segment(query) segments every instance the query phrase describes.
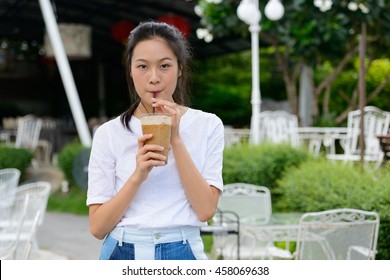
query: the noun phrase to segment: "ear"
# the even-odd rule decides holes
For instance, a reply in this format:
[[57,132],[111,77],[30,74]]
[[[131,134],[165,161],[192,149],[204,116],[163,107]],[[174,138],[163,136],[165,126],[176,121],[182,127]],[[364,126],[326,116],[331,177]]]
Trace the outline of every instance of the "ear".
[[180,65],[179,63],[178,67],[179,71],[178,72],[178,77],[181,77],[182,75],[182,73],[183,65]]

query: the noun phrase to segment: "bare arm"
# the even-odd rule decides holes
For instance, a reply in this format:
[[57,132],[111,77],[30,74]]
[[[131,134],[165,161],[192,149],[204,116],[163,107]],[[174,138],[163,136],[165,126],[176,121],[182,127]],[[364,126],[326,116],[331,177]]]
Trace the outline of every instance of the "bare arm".
[[181,116],[185,113],[185,109],[171,102],[157,99],[152,99],[154,108],[155,107],[160,111],[168,113],[172,116],[171,146],[182,183],[183,183],[186,195],[197,216],[200,221],[207,221],[212,218],[217,208],[220,191],[219,189],[209,184],[198,170],[189,154],[187,149],[180,136],[179,131],[179,125]]
[[199,172],[192,160],[183,142],[178,137],[171,145],[181,179],[184,186],[187,197],[196,214],[201,221],[207,221],[212,218],[216,210],[220,191],[215,187],[209,185]]

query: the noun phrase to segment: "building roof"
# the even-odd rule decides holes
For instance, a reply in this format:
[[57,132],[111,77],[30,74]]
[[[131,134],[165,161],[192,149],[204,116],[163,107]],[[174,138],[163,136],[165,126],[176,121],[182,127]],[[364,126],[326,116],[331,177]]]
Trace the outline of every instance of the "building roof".
[[[121,56],[123,45],[115,41],[111,35],[111,29],[114,24],[123,20],[137,24],[142,21],[154,19],[172,13],[184,17],[190,23],[191,32],[188,38],[193,48],[194,57],[200,59],[208,57],[250,49],[250,40],[232,36],[213,40],[210,44],[197,38],[196,33],[197,28],[201,27],[199,18],[194,11],[194,7],[198,2],[194,0],[118,0],[113,1],[107,0],[51,0],[57,19],[57,23],[80,23],[90,25],[92,29],[92,55],[103,61],[117,60]],[[28,41],[35,40],[39,42],[43,42],[45,27],[38,0],[33,1],[25,0],[0,0],[0,38],[7,38],[11,40],[24,40]]]

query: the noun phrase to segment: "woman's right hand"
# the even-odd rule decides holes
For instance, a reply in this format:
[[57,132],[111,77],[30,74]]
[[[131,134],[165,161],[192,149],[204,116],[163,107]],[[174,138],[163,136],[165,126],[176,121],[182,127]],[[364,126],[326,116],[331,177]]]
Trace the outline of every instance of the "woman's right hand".
[[157,151],[163,151],[164,147],[158,145],[150,144],[145,144],[145,141],[152,138],[154,136],[151,134],[146,134],[138,137],[138,150],[136,154],[136,168],[134,173],[138,175],[138,178],[142,181],[146,180],[147,176],[154,166],[164,166],[166,163],[166,157],[156,152]]

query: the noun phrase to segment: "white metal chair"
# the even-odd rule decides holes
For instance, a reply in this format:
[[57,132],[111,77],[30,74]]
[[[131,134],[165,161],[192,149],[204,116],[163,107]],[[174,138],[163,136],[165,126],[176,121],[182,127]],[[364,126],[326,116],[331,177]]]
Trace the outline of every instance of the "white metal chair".
[[[26,211],[20,231],[18,235],[18,240],[15,255],[15,259],[28,259],[33,248],[38,248],[38,245],[36,235],[36,230],[43,222],[46,210],[48,199],[50,193],[51,187],[50,183],[41,181],[43,182],[34,182],[17,187],[15,194],[15,203],[17,204],[26,199]],[[2,239],[14,240],[14,235],[10,234],[6,236],[4,235],[0,238]],[[1,222],[6,224],[6,218]],[[12,219],[13,215],[9,215],[9,219]]]
[[27,115],[19,118],[18,123],[17,133],[15,143],[15,147],[20,148],[25,148],[33,151],[37,148],[40,133],[42,126],[42,119],[38,118],[33,115]]
[[232,211],[238,214],[241,222],[245,222],[248,223],[254,221],[258,224],[262,223],[265,224],[269,222],[272,212],[271,194],[268,188],[264,186],[258,186],[256,185],[238,182],[224,185],[224,190],[219,200],[218,207],[220,211]]
[[7,168],[5,169],[0,169],[0,205],[5,203],[9,203],[13,199],[15,192],[15,190],[18,185],[21,174],[20,170],[19,170],[15,168]]
[[260,142],[269,142],[278,144],[282,143],[286,143],[291,144],[294,148],[300,145],[298,130],[298,118],[297,116],[286,111],[280,110],[276,111],[265,111],[261,112],[259,117],[260,133]]
[[[33,115],[26,115],[18,119],[18,125],[15,143],[15,148],[22,148],[27,149],[35,153],[39,142],[39,139],[42,126],[42,119],[37,117]],[[37,159],[36,161],[35,157],[32,161],[32,165],[36,168],[38,165]]]
[[[16,196],[19,196],[29,194],[40,199],[36,201],[38,203],[34,205],[34,209],[38,207],[41,213],[38,225],[42,225],[42,224],[44,220],[44,214],[46,211],[48,200],[50,194],[51,188],[52,188],[50,183],[45,181],[37,181],[39,182],[34,182],[25,184],[18,186],[16,192]],[[32,205],[29,206],[32,207]]]
[[52,162],[53,145],[55,141],[55,135],[54,131],[56,130],[57,122],[52,118],[44,117],[46,118],[42,118],[42,123],[40,136],[37,145],[36,150],[36,159],[41,163],[48,165]]
[[[223,193],[219,200],[218,209],[222,211],[232,211],[238,215],[240,222],[240,231],[239,254],[242,259],[256,259],[291,258],[291,254],[287,251],[274,246],[273,242],[257,240],[256,235],[248,226],[242,226],[246,224],[249,225],[256,224],[256,226],[267,224],[270,220],[272,212],[271,194],[267,187],[254,185],[245,183],[235,183],[225,185]],[[237,244],[231,236],[226,236],[226,241],[223,246],[224,256],[229,259],[237,259]]]
[[20,199],[9,198],[5,199],[6,203],[0,204],[0,260],[15,259],[16,249],[17,248],[21,231],[26,214],[27,210],[28,199],[24,197]]
[[305,213],[301,218],[295,255],[295,259],[302,260],[371,260],[375,259],[377,244],[379,225],[379,217],[377,213],[354,209],[336,209],[318,212]]
[[[364,155],[364,160],[366,163],[371,162],[376,162],[376,167],[379,167],[383,160],[384,154],[380,147],[380,143],[377,136],[381,135],[385,135],[388,133],[390,122],[390,112],[383,111],[373,106],[366,106],[364,109],[364,142],[365,146]],[[327,154],[326,157],[331,160],[341,160],[345,162],[352,161],[359,161],[360,159],[359,139],[360,131],[360,122],[361,114],[360,110],[350,111],[348,115],[348,126],[347,124],[348,131],[346,139],[341,142],[344,152],[343,154]]]

